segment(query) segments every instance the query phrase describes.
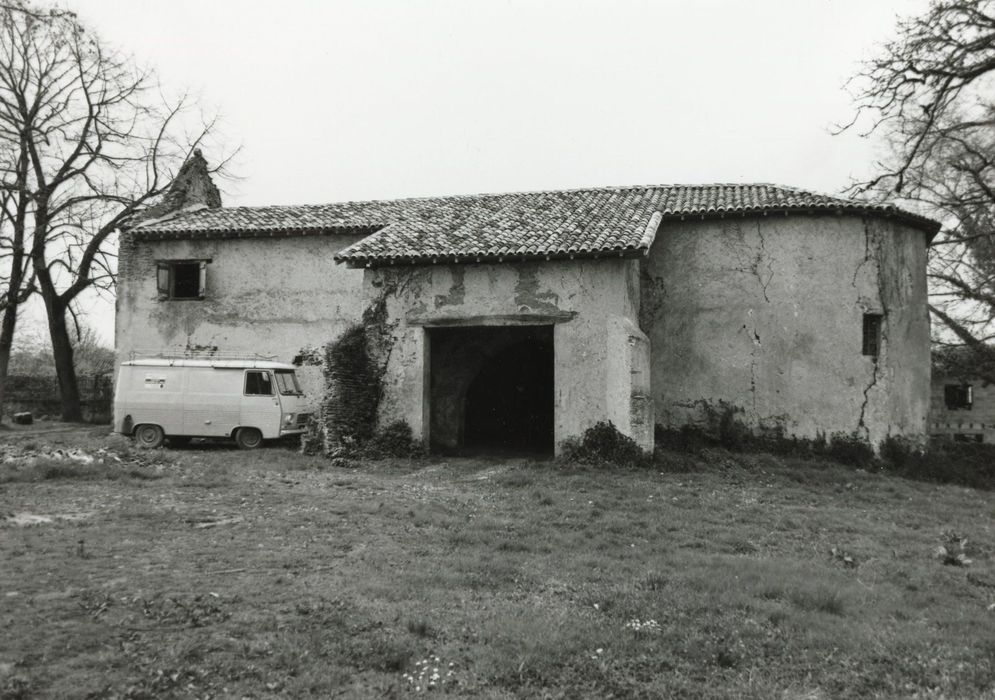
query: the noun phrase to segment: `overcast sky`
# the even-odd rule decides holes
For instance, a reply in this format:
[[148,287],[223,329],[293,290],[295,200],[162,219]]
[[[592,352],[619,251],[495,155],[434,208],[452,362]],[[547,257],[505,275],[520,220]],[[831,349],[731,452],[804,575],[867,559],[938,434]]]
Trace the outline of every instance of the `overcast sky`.
[[[190,91],[207,113],[220,113],[227,144],[242,147],[233,169],[239,180],[220,182],[225,205],[317,203],[357,199],[655,183],[772,182],[834,193],[871,170],[876,146],[854,135],[831,136],[831,126],[852,116],[845,81],[878,46],[893,35],[896,16],[922,13],[926,0],[484,0],[242,1],[226,0],[64,0],[104,41],[154,69],[169,92]],[[113,338],[113,301],[87,302],[94,323],[106,340]]]

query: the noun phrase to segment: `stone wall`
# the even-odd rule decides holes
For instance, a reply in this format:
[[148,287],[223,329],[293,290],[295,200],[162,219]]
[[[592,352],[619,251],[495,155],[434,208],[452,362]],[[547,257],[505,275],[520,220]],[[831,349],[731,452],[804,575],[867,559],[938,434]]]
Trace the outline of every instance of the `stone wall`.
[[[926,307],[925,240],[923,232],[877,218],[789,216],[664,223],[641,270],[642,296],[640,324],[652,343],[652,390],[658,423],[674,427],[702,419],[705,407],[725,403],[742,410],[738,415],[749,427],[803,437],[854,432],[876,443],[889,434],[924,435],[929,391],[929,324]],[[864,313],[884,313],[881,351],[876,359],[862,354],[862,322]]]

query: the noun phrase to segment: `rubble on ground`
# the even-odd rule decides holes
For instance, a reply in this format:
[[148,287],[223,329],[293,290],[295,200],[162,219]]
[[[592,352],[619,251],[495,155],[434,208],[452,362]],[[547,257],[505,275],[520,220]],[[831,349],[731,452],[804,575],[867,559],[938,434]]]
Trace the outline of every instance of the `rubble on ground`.
[[31,445],[24,447],[16,444],[0,443],[0,472],[6,468],[19,469],[43,464],[51,466],[80,467],[112,467],[117,466],[133,468],[150,468],[160,471],[174,463],[166,457],[160,451],[125,448],[121,450],[103,447],[90,449],[79,447],[58,447],[50,445]]
[[104,448],[88,451],[81,448],[67,448],[43,447],[27,449],[11,444],[0,444],[0,464],[18,464],[33,460],[42,459],[72,462],[88,465],[98,461],[104,461],[123,462],[122,457]]

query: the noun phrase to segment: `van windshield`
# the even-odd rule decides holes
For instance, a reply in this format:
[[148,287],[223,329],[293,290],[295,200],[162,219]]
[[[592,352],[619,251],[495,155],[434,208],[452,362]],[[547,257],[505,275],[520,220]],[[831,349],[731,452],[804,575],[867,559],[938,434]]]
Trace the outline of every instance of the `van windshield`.
[[291,370],[277,370],[275,373],[277,386],[282,395],[302,395],[295,373]]

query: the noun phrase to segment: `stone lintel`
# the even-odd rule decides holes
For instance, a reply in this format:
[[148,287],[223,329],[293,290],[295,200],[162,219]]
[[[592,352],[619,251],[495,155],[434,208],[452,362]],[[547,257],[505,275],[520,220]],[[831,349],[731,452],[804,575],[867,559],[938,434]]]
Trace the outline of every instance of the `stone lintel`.
[[558,311],[554,312],[509,314],[465,316],[409,316],[406,320],[407,326],[438,327],[495,326],[523,326],[546,325],[568,322],[577,316],[577,312],[571,311]]

